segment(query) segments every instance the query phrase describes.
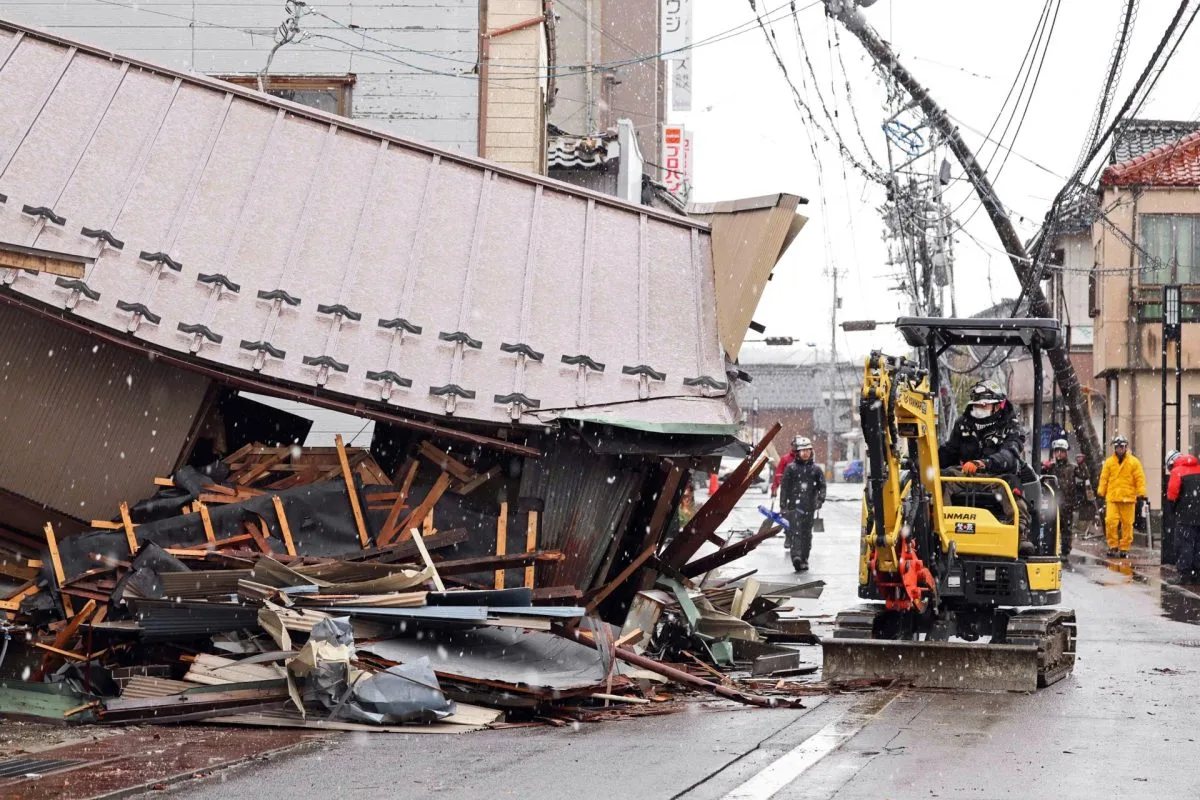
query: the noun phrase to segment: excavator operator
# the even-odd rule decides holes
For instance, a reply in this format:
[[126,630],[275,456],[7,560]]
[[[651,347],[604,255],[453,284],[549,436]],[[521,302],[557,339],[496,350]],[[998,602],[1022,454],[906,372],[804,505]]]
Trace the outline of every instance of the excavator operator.
[[1026,557],[1034,554],[1035,547],[1030,537],[1030,510],[1020,488],[1020,474],[1024,465],[1022,455],[1022,432],[1014,411],[1005,394],[993,381],[979,381],[972,387],[966,410],[954,424],[949,437],[939,448],[939,461],[943,468],[943,474],[949,476],[983,476],[1003,478],[1011,486],[1016,503],[1019,534],[1019,556]]

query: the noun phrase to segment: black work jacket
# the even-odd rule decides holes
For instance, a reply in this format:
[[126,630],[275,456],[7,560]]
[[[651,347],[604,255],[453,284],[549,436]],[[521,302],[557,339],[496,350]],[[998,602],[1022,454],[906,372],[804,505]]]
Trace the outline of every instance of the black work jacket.
[[1020,470],[1022,459],[1021,431],[1011,405],[1006,400],[1000,411],[983,420],[977,419],[966,413],[959,417],[946,441],[939,448],[939,461],[942,468],[954,466],[970,461],[983,461],[985,465],[984,472],[990,475],[1016,476]]
[[1077,481],[1077,474],[1076,465],[1068,461],[1053,460],[1050,466],[1043,468],[1042,473],[1048,475],[1053,475],[1057,478],[1058,484],[1057,490],[1059,498],[1059,505],[1063,508],[1074,508],[1079,503],[1081,488]]
[[795,509],[811,512],[826,499],[826,481],[822,470],[814,462],[795,460],[785,468],[781,483],[781,507],[785,510]]
[[1200,526],[1200,473],[1186,474],[1181,479],[1178,499],[1174,503],[1175,523],[1193,526]]

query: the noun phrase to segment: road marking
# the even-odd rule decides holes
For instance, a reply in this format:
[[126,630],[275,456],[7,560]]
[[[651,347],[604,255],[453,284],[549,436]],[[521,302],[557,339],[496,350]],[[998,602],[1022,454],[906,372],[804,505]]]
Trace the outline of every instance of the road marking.
[[845,743],[882,712],[902,692],[896,691],[884,691],[870,696],[855,704],[820,730],[724,796],[721,800],[768,800],[827,755]]

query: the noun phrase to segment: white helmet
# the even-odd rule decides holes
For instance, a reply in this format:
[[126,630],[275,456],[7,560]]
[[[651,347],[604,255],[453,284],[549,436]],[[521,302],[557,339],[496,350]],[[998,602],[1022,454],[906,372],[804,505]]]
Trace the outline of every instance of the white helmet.
[[792,444],[792,449],[798,451],[808,449],[812,449],[812,443],[810,439],[803,436],[797,435],[793,437]]
[[1063,439],[1055,439],[1051,444],[1051,450],[1062,450],[1066,451],[1069,450],[1069,444],[1067,440]]

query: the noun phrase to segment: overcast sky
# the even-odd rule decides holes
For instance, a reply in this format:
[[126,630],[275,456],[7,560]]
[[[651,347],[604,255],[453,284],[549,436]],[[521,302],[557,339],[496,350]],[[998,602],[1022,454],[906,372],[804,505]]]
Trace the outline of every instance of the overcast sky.
[[[694,50],[693,111],[672,117],[695,131],[694,197],[706,201],[784,191],[807,196],[810,221],[781,262],[754,317],[776,335],[792,335],[828,351],[831,289],[828,268],[834,264],[841,271],[842,318],[894,319],[903,309],[904,298],[891,291],[878,207],[883,191],[843,166],[835,148],[818,139],[824,178],[823,204],[805,122],[757,24],[751,31]],[[896,49],[902,61],[952,115],[982,132],[991,126],[1011,85],[1043,8],[1043,0],[881,0],[863,13],[873,27]],[[1014,212],[1014,222],[1023,240],[1032,236],[1063,179],[1073,169],[1095,107],[1124,6],[1123,0],[1062,0],[1056,26],[1028,114],[1003,171],[990,170],[1002,201]],[[847,103],[852,102],[874,156],[885,163],[884,89],[856,38],[840,29],[841,52],[852,88],[848,99],[836,54],[831,57],[834,25],[819,3],[797,2],[801,29],[821,86],[828,93],[833,73],[842,131],[856,153],[863,149],[850,121]],[[956,297],[960,316],[980,311],[996,300],[1017,295],[1018,283],[985,214],[980,211],[964,227],[982,246],[960,232],[956,237]],[[1190,120],[1200,115],[1200,94],[1195,77],[1200,66],[1200,27],[1198,23],[1189,33],[1139,117]],[[1149,57],[1178,4],[1172,0],[1142,0],[1118,95],[1118,106]],[[748,0],[695,0],[694,42],[754,20]],[[805,69],[791,17],[784,15],[771,25],[789,73],[798,84]],[[838,349],[859,355],[878,346],[898,347],[889,333],[839,333]],[[985,164],[995,148],[964,127],[963,136]],[[968,198],[969,185],[956,180],[948,194],[952,208]],[[811,358],[813,350],[802,346],[792,353],[771,352],[798,362]],[[769,12],[786,6],[781,0],[758,0],[759,9]],[[977,203],[972,198],[957,216],[961,223]]]

